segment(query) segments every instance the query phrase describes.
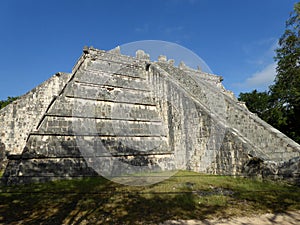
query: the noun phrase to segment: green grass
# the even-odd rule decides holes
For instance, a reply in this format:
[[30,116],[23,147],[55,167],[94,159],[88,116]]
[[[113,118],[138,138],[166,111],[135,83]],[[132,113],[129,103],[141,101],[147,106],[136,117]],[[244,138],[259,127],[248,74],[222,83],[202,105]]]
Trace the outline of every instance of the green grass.
[[182,171],[163,182],[143,187],[126,186],[112,182],[100,177],[96,178],[87,178],[74,180],[50,182],[42,184],[35,184],[7,187],[0,187],[0,224],[14,224],[18,223],[27,224],[143,224],[154,224],[171,219],[205,219],[209,218],[239,216],[270,212],[282,212],[300,209],[300,188],[286,184],[223,176],[202,175],[197,173]]

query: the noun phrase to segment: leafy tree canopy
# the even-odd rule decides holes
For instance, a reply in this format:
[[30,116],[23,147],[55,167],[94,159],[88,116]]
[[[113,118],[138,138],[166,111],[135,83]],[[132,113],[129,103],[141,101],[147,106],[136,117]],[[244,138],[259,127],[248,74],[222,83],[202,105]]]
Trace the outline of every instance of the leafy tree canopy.
[[239,97],[240,101],[245,101],[250,111],[257,113],[260,117],[296,141],[300,143],[300,1],[294,5],[294,11],[291,13],[290,17],[286,22],[286,29],[284,33],[280,38],[278,42],[279,46],[276,50],[275,62],[277,62],[276,75],[274,84],[270,86],[268,92],[257,92],[256,90],[250,93],[241,93]]
[[259,92],[256,90],[255,90],[250,93],[240,93],[239,98],[240,101],[244,101],[245,102],[247,107],[251,112],[255,113],[264,120],[266,116],[270,107],[269,105],[270,97],[268,93],[266,92]]
[[17,99],[19,98],[17,97],[8,97],[7,100],[0,100],[0,109],[4,108],[6,106]]

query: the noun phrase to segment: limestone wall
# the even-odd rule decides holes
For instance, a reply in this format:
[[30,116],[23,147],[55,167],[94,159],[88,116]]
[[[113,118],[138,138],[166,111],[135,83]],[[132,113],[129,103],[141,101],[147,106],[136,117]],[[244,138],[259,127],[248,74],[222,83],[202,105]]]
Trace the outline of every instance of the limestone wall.
[[192,80],[186,80],[184,76],[177,71],[173,71],[168,73],[156,64],[151,64],[149,74],[149,81],[151,85],[154,97],[160,110],[164,122],[168,124],[168,132],[169,144],[173,152],[177,169],[186,169],[201,172],[206,172],[216,174],[241,174],[244,164],[248,159],[248,153],[260,154],[255,152],[255,147],[249,143],[231,129],[226,127],[224,123],[216,115],[214,111],[213,114],[208,106],[209,102],[205,92],[198,88],[194,87],[194,92],[202,96],[195,99],[187,87],[191,87]]
[[1,148],[0,151],[0,155],[7,151],[10,154],[20,154],[25,146],[28,135],[31,131],[35,130],[38,124],[44,115],[49,105],[62,89],[70,77],[70,74],[58,73],[49,79],[26,94],[22,96],[11,104],[4,108],[0,112],[0,121],[1,127],[0,144]]
[[214,85],[210,82],[205,82],[199,74],[200,72],[190,70],[180,71],[176,68],[164,63],[160,63],[159,66],[169,73],[173,75],[172,77],[180,82],[180,85],[186,89],[189,93],[197,99],[200,99],[211,113],[213,115],[217,117],[219,121],[241,135],[248,143],[252,143],[255,148],[256,154],[253,152],[255,155],[259,155],[262,159],[270,161],[276,161],[276,162],[289,160],[289,159],[300,156],[300,145],[295,142],[262,120],[257,116],[249,111],[248,109],[235,99],[229,96],[220,85]]

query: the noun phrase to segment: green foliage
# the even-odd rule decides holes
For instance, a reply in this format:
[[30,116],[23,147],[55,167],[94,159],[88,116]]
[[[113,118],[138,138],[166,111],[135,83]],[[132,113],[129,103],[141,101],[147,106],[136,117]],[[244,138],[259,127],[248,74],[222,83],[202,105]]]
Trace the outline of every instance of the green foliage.
[[17,97],[8,97],[7,100],[0,100],[0,109],[4,108],[6,106],[17,99],[19,98]]
[[271,107],[270,102],[270,95],[266,92],[259,92],[256,90],[255,90],[250,93],[240,93],[239,97],[238,99],[246,103],[246,105],[251,112],[255,113],[260,117],[265,120],[267,120],[269,111]]
[[279,47],[276,51],[276,55],[275,59],[278,63],[277,70],[277,75],[275,80],[275,84],[270,87],[272,95],[272,99],[274,106],[278,111],[279,120],[276,126],[287,133],[291,137],[297,141],[300,142],[300,102],[300,2],[295,4],[294,10],[286,24],[286,30],[279,41]]
[[275,60],[277,63],[277,73],[274,84],[270,88],[268,93],[264,92],[260,93],[256,91],[256,90],[250,93],[241,93],[239,99],[245,101],[250,111],[257,113],[260,117],[296,141],[300,143],[300,63],[300,2],[295,4],[294,9],[286,23],[286,30],[279,40],[279,46],[276,50],[276,55]]

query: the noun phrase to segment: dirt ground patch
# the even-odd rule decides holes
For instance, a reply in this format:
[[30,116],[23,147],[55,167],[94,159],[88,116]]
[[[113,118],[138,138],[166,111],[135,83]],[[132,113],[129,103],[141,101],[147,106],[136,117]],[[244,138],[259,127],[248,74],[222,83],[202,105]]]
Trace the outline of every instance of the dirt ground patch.
[[273,214],[271,213],[266,214],[257,216],[246,217],[242,217],[226,219],[206,220],[198,221],[200,220],[187,220],[167,221],[160,225],[272,225],[276,224],[281,225],[295,225],[300,224],[300,209],[299,211],[295,211],[291,212]]

